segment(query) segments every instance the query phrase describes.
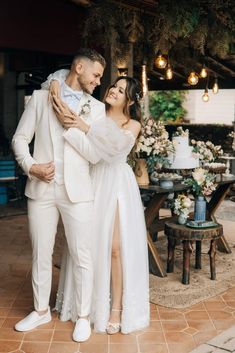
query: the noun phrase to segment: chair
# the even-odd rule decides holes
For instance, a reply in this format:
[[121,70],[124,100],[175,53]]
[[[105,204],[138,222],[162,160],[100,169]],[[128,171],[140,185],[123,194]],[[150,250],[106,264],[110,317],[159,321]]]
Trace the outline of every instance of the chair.
[[[0,160],[0,204],[7,204],[10,199],[11,201],[15,200],[19,201],[21,199],[18,187],[18,182],[19,176],[18,178],[16,167],[17,169],[16,161],[12,159],[8,159],[10,160]],[[14,195],[12,198],[12,194]]]

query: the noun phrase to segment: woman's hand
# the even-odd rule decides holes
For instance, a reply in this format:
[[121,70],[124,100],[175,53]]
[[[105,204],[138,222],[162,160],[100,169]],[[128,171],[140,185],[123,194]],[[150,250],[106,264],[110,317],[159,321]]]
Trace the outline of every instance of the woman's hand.
[[60,82],[57,80],[52,80],[50,83],[49,89],[49,93],[48,98],[51,103],[54,95],[56,97],[59,99],[60,97]]
[[67,129],[68,129],[73,127],[78,128],[82,131],[86,133],[89,131],[90,125],[89,125],[78,115],[76,116],[76,120],[75,120],[69,115],[65,115],[66,119],[64,120],[64,124],[63,126]]
[[58,119],[62,126],[64,126],[64,121],[69,119],[75,121],[76,119],[76,113],[71,110],[66,103],[62,102],[61,99],[56,96],[53,95],[52,97],[52,101],[53,109]]
[[84,120],[68,107],[66,103],[62,102],[60,99],[55,96],[53,96],[53,108],[57,117],[57,118],[61,124],[65,129],[70,129],[68,128],[74,127],[78,128],[82,131],[86,133],[88,132],[90,127]]

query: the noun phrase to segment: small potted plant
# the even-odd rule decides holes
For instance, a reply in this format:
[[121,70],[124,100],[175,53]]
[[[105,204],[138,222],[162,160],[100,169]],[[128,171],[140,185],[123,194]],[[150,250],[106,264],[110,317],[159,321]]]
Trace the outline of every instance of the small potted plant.
[[192,174],[192,178],[188,178],[183,182],[186,184],[192,186],[192,193],[193,193],[195,197],[194,220],[197,221],[205,221],[206,217],[206,203],[205,196],[209,196],[216,188],[215,179],[215,175],[212,174],[207,171],[209,170],[204,169],[200,167],[201,168],[196,168]]
[[179,194],[175,200],[174,203],[174,213],[178,215],[178,223],[181,224],[185,224],[187,220],[192,202],[189,197],[183,194]]

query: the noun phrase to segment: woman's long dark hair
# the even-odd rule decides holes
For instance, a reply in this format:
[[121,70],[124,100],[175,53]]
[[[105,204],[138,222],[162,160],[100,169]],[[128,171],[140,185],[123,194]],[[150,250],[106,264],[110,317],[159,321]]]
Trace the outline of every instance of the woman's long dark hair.
[[[141,122],[141,108],[140,104],[141,92],[141,87],[140,83],[137,79],[127,76],[119,76],[114,82],[114,83],[109,86],[106,91],[104,98],[104,103],[110,89],[111,88],[115,86],[118,81],[122,80],[126,80],[127,85],[125,90],[126,100],[123,110],[124,115],[127,117],[127,121],[125,125],[128,123],[129,119],[133,119],[138,121]],[[106,109],[107,112],[111,106],[107,103],[105,103]]]

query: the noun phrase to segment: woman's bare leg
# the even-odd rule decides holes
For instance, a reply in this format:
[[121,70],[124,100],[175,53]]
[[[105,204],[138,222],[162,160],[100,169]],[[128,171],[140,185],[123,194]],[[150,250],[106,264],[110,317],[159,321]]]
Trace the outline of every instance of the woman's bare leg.
[[120,238],[119,215],[118,205],[117,207],[115,217],[113,235],[112,247],[111,270],[111,274],[112,296],[112,306],[113,312],[111,309],[110,318],[109,322],[120,322],[122,305],[123,282],[122,265],[121,261]]

